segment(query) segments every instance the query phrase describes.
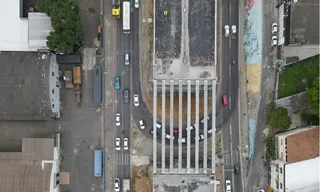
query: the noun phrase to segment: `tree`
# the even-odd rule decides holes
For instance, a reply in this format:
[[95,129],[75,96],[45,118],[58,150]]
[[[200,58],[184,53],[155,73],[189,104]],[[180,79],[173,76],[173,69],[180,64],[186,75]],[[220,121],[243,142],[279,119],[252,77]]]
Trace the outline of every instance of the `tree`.
[[51,23],[53,30],[47,38],[47,47],[51,50],[56,52],[65,53],[69,54],[74,52],[75,45],[79,43],[83,38],[83,28],[82,24],[80,20],[79,11],[79,7],[73,2],[69,0],[37,0],[36,4],[39,10],[44,12],[48,14],[51,19]]
[[275,151],[275,137],[273,136],[267,136],[265,139],[266,151],[265,155],[267,160],[270,160],[275,159],[276,156]]
[[50,16],[50,9],[52,6],[57,0],[36,0],[36,2],[35,7],[37,12],[43,12]]
[[267,121],[269,125],[273,128],[276,128],[281,131],[286,130],[290,127],[291,123],[292,123],[290,117],[288,116],[288,112],[286,108],[282,107],[278,107],[275,103],[276,102],[272,102],[268,105],[267,110]]
[[315,112],[319,117],[319,77],[318,77],[313,80],[312,88],[308,89],[308,101],[311,108],[313,112]]

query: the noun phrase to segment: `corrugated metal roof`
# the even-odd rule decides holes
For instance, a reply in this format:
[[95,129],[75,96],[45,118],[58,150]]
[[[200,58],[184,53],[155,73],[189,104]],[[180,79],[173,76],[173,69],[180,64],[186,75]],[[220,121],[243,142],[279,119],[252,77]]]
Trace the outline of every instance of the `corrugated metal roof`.
[[28,18],[28,25],[29,23],[28,31],[28,35],[29,49],[47,49],[46,42],[50,32],[53,31],[51,24],[50,17],[49,17],[44,13],[29,13]]

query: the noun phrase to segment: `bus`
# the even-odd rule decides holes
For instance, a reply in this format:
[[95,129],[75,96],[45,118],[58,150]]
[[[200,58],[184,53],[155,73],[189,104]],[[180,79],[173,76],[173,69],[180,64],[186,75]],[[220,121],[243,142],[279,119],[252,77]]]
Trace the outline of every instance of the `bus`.
[[123,30],[124,34],[130,34],[130,8],[131,10],[130,6],[130,2],[128,1],[124,1],[123,4],[123,12],[122,10],[123,16],[122,15],[123,25]]
[[103,164],[102,166],[103,160],[103,150],[94,150],[94,176],[97,177],[101,177],[103,173],[102,174],[103,168]]

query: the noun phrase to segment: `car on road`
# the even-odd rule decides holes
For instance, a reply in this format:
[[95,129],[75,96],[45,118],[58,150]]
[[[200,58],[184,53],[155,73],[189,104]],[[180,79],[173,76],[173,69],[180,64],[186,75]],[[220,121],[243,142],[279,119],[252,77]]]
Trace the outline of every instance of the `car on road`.
[[119,178],[115,178],[114,187],[115,192],[119,192],[120,190],[120,179]]
[[229,37],[230,33],[230,29],[229,25],[225,25],[224,27],[225,33],[225,37]]
[[228,105],[228,98],[227,94],[224,94],[222,97],[222,102],[224,106]]
[[139,106],[139,95],[138,94],[134,94],[134,106]]
[[130,63],[130,58],[129,53],[125,53],[124,57],[124,61],[125,65],[129,65]]
[[232,39],[235,39],[236,37],[236,33],[237,29],[236,31],[236,25],[232,25],[231,30],[232,34],[231,35]]
[[120,78],[119,77],[115,77],[115,89],[119,90],[120,88]]
[[127,89],[125,89],[123,93],[124,101],[124,102],[128,103],[129,101],[129,90]]
[[[159,138],[160,136],[160,135],[156,130],[156,138]],[[154,132],[153,133],[153,129],[149,129],[151,130],[149,131],[152,136]]]
[[118,113],[117,112],[115,118],[116,126],[120,126],[121,125],[120,120],[120,114]]
[[240,174],[240,168],[239,164],[235,164],[234,166],[234,170],[236,175]]
[[124,138],[123,141],[123,146],[124,150],[128,150],[129,146],[128,142],[128,138]]
[[273,35],[275,36],[272,36],[271,43],[272,48],[273,47],[277,46],[278,42],[278,40],[277,36]]
[[139,8],[139,0],[135,0],[134,2],[134,6],[135,8]]
[[116,150],[121,150],[121,142],[120,138],[116,138]]
[[276,23],[272,23],[272,34],[276,34],[278,31],[278,24]]
[[140,129],[145,129],[145,126],[143,120],[141,120],[139,121]]
[[231,181],[230,180],[226,180],[226,192],[231,192]]

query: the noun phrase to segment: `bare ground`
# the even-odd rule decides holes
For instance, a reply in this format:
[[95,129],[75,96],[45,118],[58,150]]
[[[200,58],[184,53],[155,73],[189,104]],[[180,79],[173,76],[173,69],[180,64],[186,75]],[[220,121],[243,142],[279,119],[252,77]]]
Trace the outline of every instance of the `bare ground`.
[[133,167],[134,177],[133,176],[133,181],[134,191],[139,192],[152,192],[152,166],[150,165],[140,165],[142,166],[137,166]]

